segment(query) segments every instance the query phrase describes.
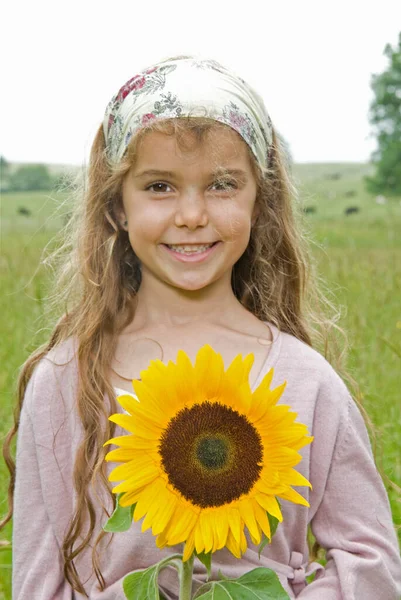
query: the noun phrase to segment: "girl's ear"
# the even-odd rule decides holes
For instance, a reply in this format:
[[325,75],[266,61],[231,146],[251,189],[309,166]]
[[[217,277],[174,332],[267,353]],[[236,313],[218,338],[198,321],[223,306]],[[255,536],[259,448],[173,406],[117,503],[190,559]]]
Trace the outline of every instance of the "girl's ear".
[[128,231],[128,221],[126,217],[126,215],[123,209],[121,208],[116,211],[116,214],[119,226],[125,231]]

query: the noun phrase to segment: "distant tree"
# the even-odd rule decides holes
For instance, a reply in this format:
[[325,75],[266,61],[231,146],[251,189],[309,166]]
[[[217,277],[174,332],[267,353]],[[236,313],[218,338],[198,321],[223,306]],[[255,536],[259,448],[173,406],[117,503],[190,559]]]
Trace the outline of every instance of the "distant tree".
[[380,74],[373,75],[371,85],[375,97],[370,106],[369,119],[376,133],[378,147],[372,155],[372,161],[376,168],[375,175],[366,179],[368,190],[373,193],[385,194],[389,196],[396,196],[401,195],[401,70],[401,32],[398,39],[398,46],[393,47],[388,43],[385,48],[384,53],[389,60],[388,67]]
[[0,167],[1,173],[2,175],[6,173],[7,172],[9,168],[9,164],[7,160],[6,160],[4,156],[0,156]]
[[6,160],[4,156],[0,156],[0,192],[7,191],[9,187],[9,171],[10,173],[9,164],[7,160]]
[[41,164],[33,165],[35,164],[26,164],[28,165],[23,165],[16,169],[14,173],[11,174],[10,179],[10,185],[9,189],[15,191],[23,191],[46,190],[53,188],[53,180],[46,166]]

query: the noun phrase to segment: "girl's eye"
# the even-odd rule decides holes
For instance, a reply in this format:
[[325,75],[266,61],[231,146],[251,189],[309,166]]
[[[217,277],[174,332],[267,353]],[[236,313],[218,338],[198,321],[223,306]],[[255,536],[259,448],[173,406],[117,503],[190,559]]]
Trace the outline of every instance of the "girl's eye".
[[234,180],[218,180],[213,184],[212,188],[213,188],[218,191],[227,191],[237,189],[237,182]]
[[172,191],[169,185],[162,182],[156,182],[147,187],[146,190],[149,190],[156,193],[164,193]]

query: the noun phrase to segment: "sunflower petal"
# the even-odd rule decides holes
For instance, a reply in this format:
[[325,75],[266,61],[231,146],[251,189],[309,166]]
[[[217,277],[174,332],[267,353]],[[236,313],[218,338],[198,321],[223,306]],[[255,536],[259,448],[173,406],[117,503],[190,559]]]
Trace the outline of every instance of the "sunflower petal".
[[234,508],[228,507],[227,510],[227,516],[230,530],[237,544],[241,543],[240,542],[241,536],[241,517],[238,508]]
[[123,409],[130,413],[131,415],[135,414],[135,411],[139,404],[138,399],[129,394],[122,394],[124,395],[117,396],[117,400],[120,405],[121,405]]
[[143,457],[141,461],[136,460],[132,460],[128,462],[118,466],[113,469],[109,476],[109,481],[115,481],[126,480],[133,477],[140,476],[144,473],[148,471],[155,471],[157,474],[157,468],[155,464],[154,458],[147,456]]
[[122,414],[118,413],[110,416],[109,419],[110,421],[115,423],[124,429],[125,429],[131,433],[135,433],[135,422],[134,418],[130,415]]
[[221,354],[217,353],[209,345],[205,345],[198,351],[195,364],[195,376],[197,381],[197,385],[203,392],[205,399],[212,399],[219,396],[220,388],[224,373],[224,363]]
[[288,487],[288,491],[279,493],[276,495],[285,500],[308,507],[310,506],[309,502],[304,498],[297,492],[294,490]]
[[174,515],[170,522],[167,532],[168,540],[169,545],[175,545],[184,541],[197,523],[199,518],[198,514],[188,507],[180,502],[178,502],[176,508]]
[[205,546],[202,534],[202,528],[199,522],[200,521],[198,521],[195,527],[194,536],[195,549],[198,554],[204,551]]
[[125,435],[116,437],[109,440],[104,444],[104,446],[113,444],[122,447],[120,448],[135,449],[141,449],[148,448],[153,446],[151,442],[147,439],[142,438],[137,435],[132,434],[130,435]]
[[[150,468],[145,469],[124,481],[112,489],[113,493],[127,492],[131,492],[138,488],[143,487],[151,482],[158,477],[158,472],[156,468],[148,467]],[[110,482],[114,480],[109,478]]]
[[157,497],[160,492],[161,483],[162,483],[160,479],[156,479],[153,481],[143,489],[138,500],[137,500],[133,516],[135,521],[139,521],[147,512],[150,504],[155,496]]
[[194,551],[195,547],[195,539],[194,530],[192,530],[187,539],[185,545],[183,555],[183,562],[186,562],[192,555]]
[[283,472],[280,477],[281,482],[293,486],[306,486],[312,488],[311,484],[302,474],[292,468],[287,471]]
[[211,551],[213,547],[214,540],[213,531],[213,526],[211,513],[208,511],[202,511],[199,518],[199,526],[202,532],[202,537],[204,544],[204,552],[207,553]]
[[123,448],[118,448],[107,453],[104,459],[108,462],[112,461],[113,462],[126,462],[137,459],[141,457],[141,453],[137,449]]
[[226,545],[228,549],[235,557],[235,558],[240,559],[241,557],[241,553],[240,542],[235,539],[230,529],[227,539]]
[[239,509],[241,517],[245,525],[248,529],[250,533],[254,538],[259,540],[256,543],[260,542],[260,533],[257,522],[255,517],[255,513],[253,504],[251,500],[246,498],[239,502]]
[[271,496],[263,494],[256,494],[255,499],[259,505],[271,515],[276,518],[277,518],[279,522],[283,521],[282,513],[279,505],[275,497],[276,496]]
[[153,525],[152,534],[156,536],[166,529],[173,515],[178,501],[177,497],[173,494],[166,488],[165,500],[161,506]]
[[226,545],[227,537],[230,529],[227,511],[223,507],[222,509],[214,511],[215,527],[215,533],[216,531],[215,540],[215,547],[213,551],[218,550],[222,548]]
[[[256,500],[254,500],[253,503],[254,512],[256,520],[261,530],[266,536],[269,539],[271,539],[271,533],[270,524],[267,515],[266,511],[262,508]],[[256,544],[260,544],[260,541],[257,541]]]

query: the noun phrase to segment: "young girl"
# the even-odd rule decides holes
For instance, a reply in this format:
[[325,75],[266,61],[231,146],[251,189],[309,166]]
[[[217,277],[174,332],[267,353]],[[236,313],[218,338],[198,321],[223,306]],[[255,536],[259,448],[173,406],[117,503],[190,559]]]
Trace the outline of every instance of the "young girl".
[[[342,379],[312,345],[312,323],[319,321],[311,307],[319,298],[308,276],[305,250],[292,212],[293,191],[282,146],[260,97],[242,80],[216,62],[180,57],[157,64],[129,80],[111,100],[91,151],[87,188],[71,227],[75,237],[62,275],[70,307],[57,324],[47,345],[32,355],[23,368],[19,387],[20,411],[13,433],[18,432],[14,496],[13,587],[15,600],[123,599],[122,579],[131,571],[148,567],[178,548],[157,549],[151,532],[142,533],[137,522],[126,532],[112,536],[101,531],[114,506],[104,460],[104,441],[126,432],[108,422],[108,415],[120,411],[115,396],[123,390],[133,393],[131,382],[154,359],[175,361],[178,350],[183,349],[193,361],[199,348],[207,343],[222,354],[226,367],[238,353],[255,355],[250,381],[253,390],[272,366],[275,386],[288,380],[283,402],[290,405],[315,438],[297,468],[313,485],[312,491],[302,490],[310,504],[309,508],[282,501],[284,520],[259,559],[257,548],[251,544],[240,562],[224,549],[213,554],[213,578],[219,571],[232,578],[261,565],[274,569],[290,597],[305,600],[396,600],[401,595],[401,564],[387,496],[374,462],[364,422]],[[164,598],[177,599],[178,587],[175,572],[168,569],[161,574],[160,588]],[[308,526],[328,558],[325,567],[311,561],[308,548]],[[194,589],[205,579],[205,567],[195,562]]]

